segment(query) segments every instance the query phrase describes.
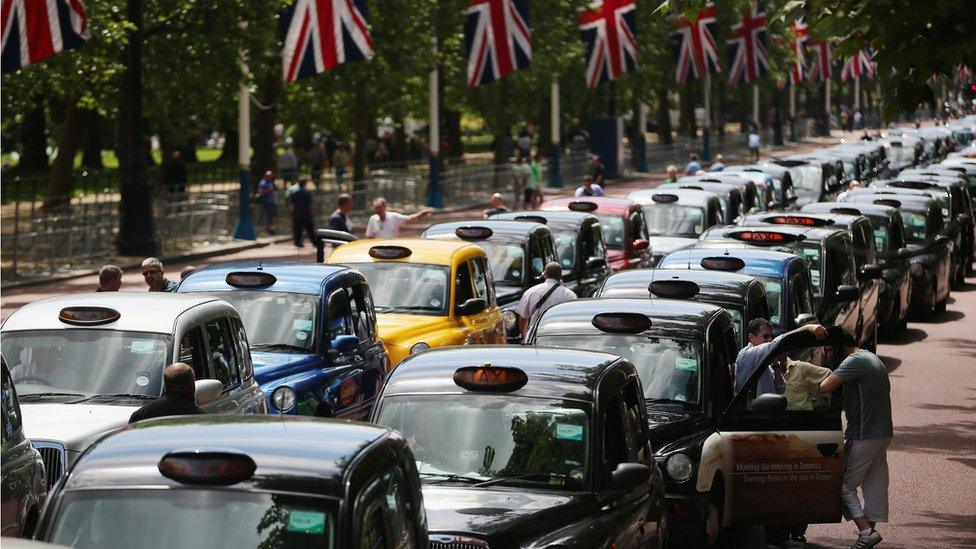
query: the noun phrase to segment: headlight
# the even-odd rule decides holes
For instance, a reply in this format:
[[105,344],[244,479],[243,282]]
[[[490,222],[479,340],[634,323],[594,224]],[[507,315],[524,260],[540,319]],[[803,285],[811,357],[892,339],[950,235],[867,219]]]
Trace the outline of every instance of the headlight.
[[429,345],[424,342],[419,342],[411,347],[410,354],[413,355],[430,349]]
[[514,312],[509,310],[510,311],[504,311],[503,314],[504,327],[506,331],[512,331],[517,326],[518,322],[518,316]]
[[917,278],[924,276],[924,266],[919,263],[911,263],[909,270],[910,270],[911,275]]
[[272,402],[277,409],[283,412],[291,409],[295,405],[296,399],[296,394],[294,390],[289,387],[280,387],[272,393]]
[[669,476],[674,480],[678,482],[683,482],[689,479],[692,475],[694,471],[694,466],[690,457],[682,453],[676,453],[668,458],[666,465],[666,469]]

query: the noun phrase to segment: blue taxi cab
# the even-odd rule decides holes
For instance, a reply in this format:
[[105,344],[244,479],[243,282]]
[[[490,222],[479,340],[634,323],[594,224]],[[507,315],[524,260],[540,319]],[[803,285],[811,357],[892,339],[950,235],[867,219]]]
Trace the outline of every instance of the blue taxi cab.
[[178,293],[205,293],[230,302],[239,311],[249,338],[255,378],[266,396],[270,413],[280,413],[361,419],[368,417],[373,402],[388,369],[389,361],[381,341],[377,335],[376,318],[369,286],[363,274],[347,267],[306,263],[246,261],[213,265],[198,270],[182,281]]

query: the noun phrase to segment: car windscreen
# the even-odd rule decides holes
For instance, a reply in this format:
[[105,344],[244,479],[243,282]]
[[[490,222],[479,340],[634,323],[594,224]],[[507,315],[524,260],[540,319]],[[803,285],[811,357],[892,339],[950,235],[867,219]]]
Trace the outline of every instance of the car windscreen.
[[639,375],[646,399],[672,401],[686,403],[696,403],[700,400],[701,378],[701,346],[698,342],[636,335],[615,335],[599,333],[590,335],[544,335],[536,337],[536,344],[606,352],[626,358],[633,363]]
[[10,369],[20,399],[50,396],[80,396],[130,394],[156,397],[161,394],[162,373],[169,360],[173,345],[171,336],[162,334],[91,329],[60,329],[4,332],[0,345],[0,350]]
[[783,290],[783,281],[780,279],[762,276],[757,277],[764,285],[767,302],[770,312],[769,320],[775,327],[780,328],[784,327],[782,313],[783,309],[783,301],[785,296]]
[[361,272],[367,279],[372,295],[375,311],[379,313],[398,313],[440,316],[447,315],[450,295],[449,288],[450,270],[446,266],[392,262],[365,263],[349,264],[349,266]]
[[586,488],[591,439],[589,413],[584,404],[556,399],[489,395],[466,394],[462,395],[413,395],[406,397],[393,396],[383,399],[377,423],[395,429],[404,435],[413,451],[422,479],[439,482],[453,479],[472,483],[483,482],[559,490],[581,490]]
[[558,258],[561,266],[565,270],[572,269],[576,264],[577,242],[578,234],[576,230],[553,230],[552,233]]
[[148,549],[168,549],[178,547],[231,547],[241,549],[297,549],[307,547],[334,548],[336,544],[336,504],[330,500],[312,497],[241,490],[195,488],[162,490],[154,489],[71,491],[65,494],[53,523],[49,542],[82,549],[127,549],[133,547]]
[[320,297],[316,295],[276,292],[250,291],[227,291],[212,294],[231,303],[239,312],[247,334],[250,345],[254,348],[270,345],[285,345],[296,348],[311,350],[315,348],[315,326],[319,311]]
[[702,207],[673,204],[644,205],[643,209],[650,236],[670,236],[697,237],[705,230],[704,221],[705,213]]
[[[525,275],[525,251],[520,244],[488,242],[482,241],[476,243],[485,250],[490,264],[495,284],[521,286]],[[541,266],[539,272],[543,271]]]
[[800,165],[790,168],[794,188],[808,192],[820,192],[822,185],[822,167],[811,165]]
[[901,214],[905,237],[907,242],[914,243],[924,242],[927,237],[927,221],[925,216],[921,214],[902,210]]
[[601,225],[603,229],[604,237],[607,248],[620,250],[624,249],[626,236],[625,231],[624,218],[618,215],[598,215]]

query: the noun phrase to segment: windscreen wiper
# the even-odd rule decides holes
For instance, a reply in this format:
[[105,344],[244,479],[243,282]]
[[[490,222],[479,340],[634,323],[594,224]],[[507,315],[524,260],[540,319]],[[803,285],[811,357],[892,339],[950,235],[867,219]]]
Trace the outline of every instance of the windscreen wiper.
[[72,403],[78,403],[98,399],[127,399],[150,400],[154,400],[158,397],[143,394],[121,393],[113,393],[111,394],[96,394],[77,401],[73,401]]
[[292,344],[284,343],[263,343],[251,345],[251,349],[260,350],[264,349],[273,350],[289,350],[299,352],[311,352],[308,348]]
[[481,478],[459,475],[452,473],[443,473],[421,472],[418,474],[422,477],[432,477],[443,478],[445,482],[463,482],[477,485],[476,486],[485,481],[485,479]]
[[65,392],[44,392],[40,393],[33,393],[17,395],[19,399],[22,400],[30,399],[32,397],[43,398],[41,397],[63,396],[80,397],[84,397],[85,395],[77,393]]
[[554,476],[559,477],[564,476],[547,473],[533,472],[535,473],[528,473],[503,477],[499,477],[484,481],[474,485],[475,488],[489,486],[515,480],[519,480],[537,478],[547,481]]

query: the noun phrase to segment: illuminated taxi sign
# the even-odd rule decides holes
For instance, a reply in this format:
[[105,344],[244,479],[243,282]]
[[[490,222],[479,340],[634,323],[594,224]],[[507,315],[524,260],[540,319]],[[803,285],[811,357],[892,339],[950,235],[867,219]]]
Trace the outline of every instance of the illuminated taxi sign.
[[646,315],[639,313],[633,313],[621,312],[619,313],[603,313],[595,315],[591,321],[592,325],[603,332],[614,333],[629,333],[633,334],[640,333],[651,327],[651,320]]
[[853,215],[857,216],[862,214],[860,211],[854,208],[840,207],[830,209],[831,213],[847,215]]
[[598,204],[590,201],[573,201],[568,204],[568,208],[572,211],[581,212],[592,212],[598,209]]
[[375,259],[389,260],[408,258],[413,252],[408,248],[401,246],[374,246],[369,249],[368,254]]
[[707,257],[702,259],[700,263],[703,268],[709,270],[725,271],[732,272],[742,270],[745,266],[745,262],[741,258],[735,257]]
[[655,194],[651,197],[654,202],[659,203],[673,203],[678,202],[679,198],[677,195],[668,193],[670,194]]
[[113,309],[104,307],[90,306],[73,307],[63,308],[59,313],[58,318],[63,322],[69,324],[83,326],[90,326],[106,324],[116,321],[120,318],[120,313]]
[[182,450],[166,454],[159,462],[158,469],[163,476],[184,484],[215,485],[227,486],[235,484],[251,477],[256,469],[256,465],[252,458],[244,454],[231,451],[216,450],[212,451]]
[[767,223],[773,224],[796,225],[810,227],[820,227],[832,224],[834,221],[824,219],[806,216],[784,215],[780,215],[778,216],[768,217],[763,220]]
[[225,279],[226,283],[232,286],[242,288],[259,288],[268,287],[274,284],[277,280],[275,276],[269,273],[259,272],[232,272],[227,275]]
[[479,226],[466,226],[464,227],[460,227],[455,230],[455,235],[459,238],[465,240],[485,240],[489,238],[494,234],[491,228]]
[[700,288],[698,284],[692,281],[680,280],[658,280],[650,283],[648,289],[650,293],[654,296],[662,298],[681,299],[689,299],[695,296],[700,292]]
[[744,231],[732,233],[725,236],[737,240],[761,245],[765,244],[774,245],[784,244],[794,242],[802,239],[801,235],[793,235],[770,231]]
[[879,199],[873,201],[874,204],[879,205],[888,206],[896,208],[900,208],[902,203],[898,200],[892,199]]
[[527,376],[521,369],[510,367],[496,367],[487,363],[482,366],[472,367],[462,367],[455,371],[453,378],[456,385],[470,391],[497,392],[510,392],[518,390],[528,382]]
[[547,224],[548,220],[544,217],[536,215],[521,215],[513,218],[518,221],[529,222],[533,222],[543,224]]

